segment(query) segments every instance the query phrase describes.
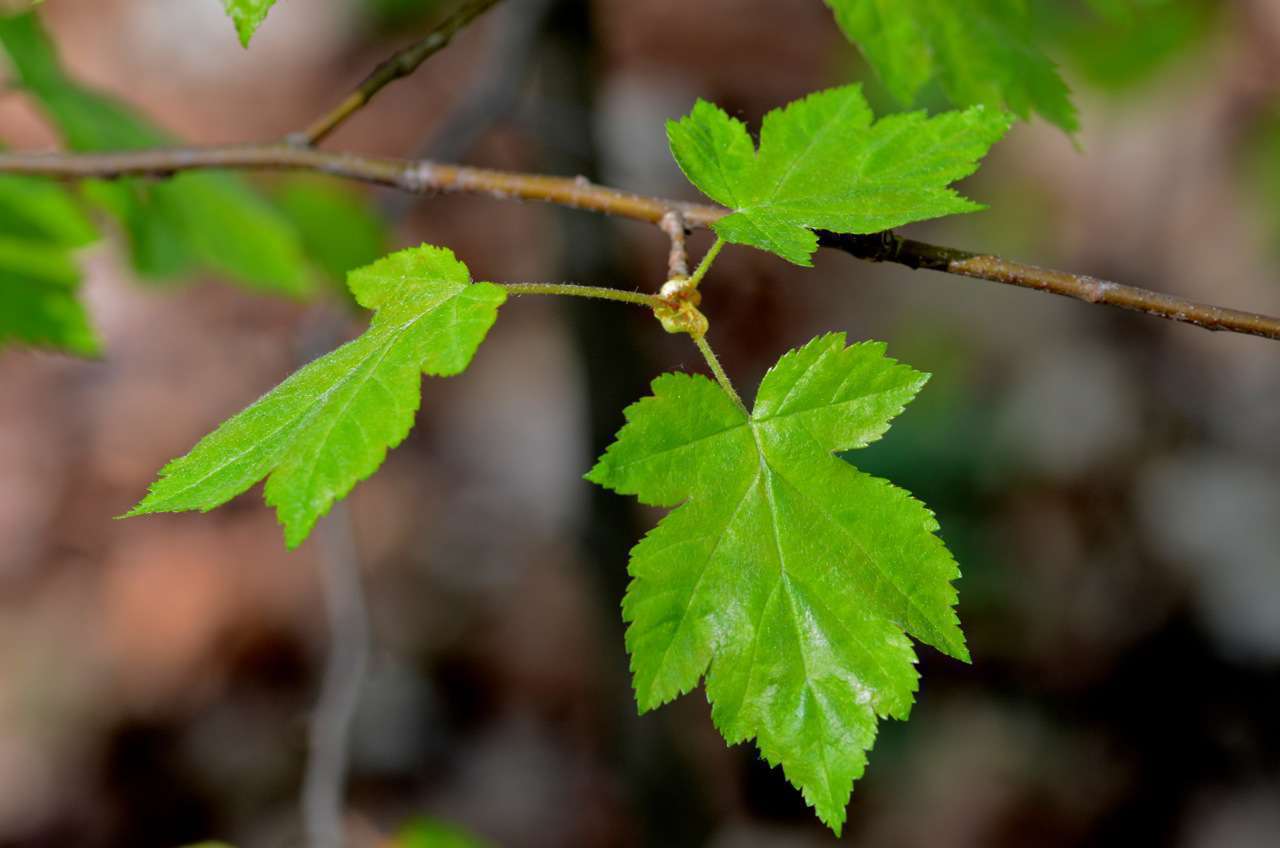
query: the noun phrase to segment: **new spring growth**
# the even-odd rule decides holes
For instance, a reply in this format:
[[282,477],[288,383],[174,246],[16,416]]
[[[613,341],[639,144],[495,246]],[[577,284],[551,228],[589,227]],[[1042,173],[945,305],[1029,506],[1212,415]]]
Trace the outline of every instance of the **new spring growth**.
[[701,301],[701,295],[696,286],[688,277],[673,277],[664,284],[659,293],[661,303],[654,307],[654,314],[667,332],[673,334],[686,333],[696,340],[704,337],[709,327],[708,320],[698,307]]

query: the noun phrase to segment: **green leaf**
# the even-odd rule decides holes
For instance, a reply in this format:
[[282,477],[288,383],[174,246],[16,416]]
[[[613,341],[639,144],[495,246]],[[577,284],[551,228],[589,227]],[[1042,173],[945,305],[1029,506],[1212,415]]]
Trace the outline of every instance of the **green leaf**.
[[1222,5],[1211,0],[1091,0],[1092,14],[1088,10],[1064,5],[1056,0],[1036,0],[1037,24],[1046,40],[1057,44],[1064,54],[1066,62],[1096,87],[1121,90],[1141,83],[1206,42],[1223,10]]
[[224,7],[234,23],[242,45],[248,47],[252,37],[266,18],[270,10],[275,4],[276,0],[223,0]]
[[81,247],[98,239],[98,233],[76,200],[63,188],[55,183],[42,179],[18,176],[4,175],[0,177],[0,234],[9,237],[23,237],[67,248]]
[[146,497],[128,515],[193,510],[208,511],[224,503],[266,477],[265,501],[276,508],[289,548],[297,547],[334,503],[380,466],[388,450],[401,442],[411,429],[420,399],[420,373],[445,377],[464,371],[496,317],[496,309],[505,299],[505,290],[490,283],[471,283],[468,269],[448,250],[425,245],[390,255],[349,275],[349,286],[359,305],[377,311],[368,330],[362,336],[308,365],[197,444],[191,452],[167,465]]
[[632,580],[623,604],[637,703],[646,712],[692,689],[704,674],[714,722],[731,744],[754,737],[765,759],[782,768],[824,822],[839,834],[853,783],[862,773],[881,717],[907,718],[917,686],[916,657],[907,634],[963,661],[969,658],[953,607],[958,567],[937,535],[933,514],[909,494],[831,455],[876,441],[928,377],[886,357],[882,343],[845,344],[844,336],[833,333],[784,356],[763,380],[750,415],[706,377],[668,374],[653,381],[653,394],[627,409],[627,424],[587,479],[654,506],[677,507],[633,549],[629,569]]
[[388,848],[484,848],[490,844],[459,828],[436,820],[422,820],[414,822],[402,829]]
[[714,224],[717,235],[729,242],[755,246],[807,267],[818,244],[814,229],[856,234],[873,233],[916,221],[982,209],[948,187],[974,172],[987,152],[1008,130],[1009,120],[1004,114],[980,107],[928,117],[923,113],[893,115],[876,121],[858,85],[819,92],[765,115],[757,154],[745,125],[713,105],[700,100],[688,117],[667,124],[671,152],[688,178],[707,195],[735,212]]
[[335,182],[304,177],[285,180],[275,197],[276,205],[301,235],[307,251],[324,273],[336,280],[342,280],[349,270],[368,264],[386,252],[392,238],[387,225],[365,196]]
[[80,281],[79,270],[67,250],[63,246],[0,236],[0,345],[13,342],[56,349],[85,356],[97,355],[100,350],[97,338],[90,326],[85,310],[76,297]]
[[[225,172],[185,173],[166,181],[127,180],[86,183],[86,195],[120,221],[130,239],[131,256],[138,271],[149,276],[174,276],[202,268],[218,272],[251,288],[297,297],[310,290],[307,263],[300,236],[288,220],[240,178]],[[62,69],[54,46],[34,13],[0,19],[0,43],[11,57],[22,87],[36,99],[72,149],[80,151],[116,151],[171,145],[174,139],[121,104],[70,79]]]
[[97,234],[77,202],[59,185],[45,180],[15,176],[0,176],[0,345],[15,342],[89,356],[99,354],[100,347],[84,309],[76,297],[81,275],[70,251],[96,240]]
[[963,106],[982,104],[1009,109],[1025,119],[1034,111],[1070,133],[1078,129],[1078,118],[1067,87],[1053,63],[1035,43],[1026,0],[825,0],[847,37],[858,45],[894,96],[906,105],[913,104],[926,84],[936,79],[951,102]]

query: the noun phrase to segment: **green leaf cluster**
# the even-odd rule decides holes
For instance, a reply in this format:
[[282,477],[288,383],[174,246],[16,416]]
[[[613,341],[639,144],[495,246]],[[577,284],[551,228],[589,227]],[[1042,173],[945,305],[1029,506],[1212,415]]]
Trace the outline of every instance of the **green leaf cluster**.
[[753,738],[769,763],[779,764],[822,819],[839,834],[854,781],[862,775],[880,717],[907,718],[917,686],[916,657],[908,635],[964,661],[969,658],[954,610],[957,565],[938,537],[933,514],[908,494],[832,455],[864,446],[881,437],[928,377],[886,357],[880,343],[847,345],[839,334],[823,336],[782,358],[763,380],[750,414],[720,387],[701,376],[667,374],[653,381],[653,394],[626,410],[627,424],[587,479],[651,505],[675,508],[631,553],[631,582],[623,607],[637,699],[642,710],[651,710],[692,689],[704,675],[714,721],[730,744]]
[[[309,289],[308,263],[300,237],[287,219],[236,175],[193,171],[159,183],[136,179],[89,183],[84,191],[91,200],[117,218],[128,238],[135,267],[146,276],[171,277],[207,269],[255,289],[294,296],[304,295]],[[64,74],[54,46],[35,13],[0,18],[0,42],[16,69],[19,83],[38,103],[72,150],[85,152],[131,150],[172,144],[171,137],[112,99],[84,87]]]
[[388,450],[407,437],[419,406],[421,375],[450,376],[464,371],[493,323],[507,293],[490,283],[472,283],[467,268],[447,249],[424,246],[398,252],[349,274],[348,285],[358,304],[376,312],[368,330],[358,338],[306,366],[201,441],[189,454],[167,465],[145,499],[128,514],[214,509],[268,476],[264,497],[277,511],[289,548],[298,546],[329,507],[380,466]]
[[1006,114],[980,106],[930,117],[921,112],[893,115],[876,121],[859,85],[818,92],[764,116],[758,151],[743,123],[712,104],[699,100],[689,117],[667,124],[671,152],[688,178],[708,196],[734,211],[713,226],[724,241],[757,247],[807,267],[818,243],[814,229],[853,234],[872,233],[916,221],[977,210],[983,208],[953,191],[951,184],[973,173],[989,150],[1010,128]]

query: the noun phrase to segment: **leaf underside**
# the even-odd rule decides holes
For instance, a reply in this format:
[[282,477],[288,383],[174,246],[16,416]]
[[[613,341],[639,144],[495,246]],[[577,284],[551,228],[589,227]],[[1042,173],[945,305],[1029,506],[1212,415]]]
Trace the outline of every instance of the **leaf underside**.
[[763,121],[758,152],[744,124],[712,104],[699,100],[688,117],[668,123],[668,137],[673,155],[685,174],[703,193],[734,211],[714,224],[717,235],[729,242],[754,246],[806,267],[818,245],[816,230],[855,234],[873,233],[916,221],[979,210],[983,207],[959,195],[950,185],[972,174],[992,146],[1007,132],[1011,120],[1003,113],[980,106],[930,117],[921,112],[893,115],[876,121],[859,85],[818,92],[767,114]]
[[1067,86],[1053,62],[1036,44],[1027,0],[825,0],[849,40],[857,44],[892,94],[904,105],[914,104],[925,85],[936,80],[950,101],[960,106],[979,104],[1008,109],[1025,119],[1034,111],[1071,134],[1078,130],[1078,117]]
[[883,344],[865,343],[846,347],[843,335],[826,335],[783,357],[762,381],[752,413],[745,413],[718,385],[703,377],[668,373],[653,382],[653,394],[627,409],[627,424],[587,478],[649,505],[675,508],[633,549],[629,569],[632,579],[623,606],[636,695],[641,711],[651,710],[690,690],[705,676],[714,721],[730,744],[753,738],[767,761],[781,767],[823,821],[839,834],[854,781],[862,774],[880,717],[906,718],[917,687],[916,657],[908,635],[964,661],[969,658],[954,610],[957,565],[937,535],[934,515],[906,492],[856,469],[832,453],[862,447],[879,438],[928,377],[885,357]]
[[304,367],[244,411],[224,423],[185,456],[168,464],[145,498],[128,515],[193,510],[208,511],[224,503],[266,477],[265,500],[277,510],[290,549],[303,542],[320,516],[381,465],[388,450],[401,442],[411,429],[420,401],[421,375],[448,376],[464,371],[495,319],[497,308],[506,299],[505,289],[488,283],[472,283],[467,268],[446,249],[424,245],[390,255],[349,275],[348,284],[359,305],[377,311],[368,330],[356,339]]

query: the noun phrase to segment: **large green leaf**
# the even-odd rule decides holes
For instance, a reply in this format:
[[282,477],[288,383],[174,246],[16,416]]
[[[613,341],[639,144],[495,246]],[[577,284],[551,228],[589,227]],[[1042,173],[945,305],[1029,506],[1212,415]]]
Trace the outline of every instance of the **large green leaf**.
[[754,737],[765,758],[783,770],[827,824],[839,833],[853,782],[861,775],[881,717],[906,718],[917,686],[916,658],[908,634],[960,660],[969,657],[954,609],[957,566],[938,536],[933,514],[904,491],[859,471],[832,453],[862,447],[879,438],[928,377],[885,357],[883,344],[865,343],[846,347],[843,335],[826,335],[783,357],[763,380],[750,415],[717,385],[703,377],[668,373],[653,382],[653,395],[628,408],[626,425],[588,479],[657,507],[676,507],[631,553],[629,588],[623,606],[638,705],[648,711],[692,689],[704,674],[714,722],[731,744]]
[[856,234],[876,232],[915,221],[982,209],[948,187],[977,170],[980,161],[1009,128],[1009,119],[999,111],[978,107],[928,118],[924,113],[898,114],[876,121],[859,87],[851,86],[816,93],[765,115],[758,154],[745,125],[713,105],[700,100],[688,117],[667,124],[671,151],[687,177],[711,198],[735,211],[715,224],[716,233],[729,242],[754,246],[806,266],[818,244],[814,229]]
[[330,506],[380,466],[388,450],[401,442],[411,429],[420,399],[421,374],[446,377],[464,371],[495,318],[497,308],[505,299],[505,289],[488,283],[471,283],[468,270],[449,250],[425,245],[390,255],[349,275],[349,287],[360,306],[377,311],[368,330],[358,338],[306,366],[200,442],[189,454],[168,464],[145,498],[129,514],[214,509],[268,476],[265,500],[277,509],[289,548],[298,546]]
[[978,104],[1007,108],[1026,119],[1033,110],[1070,133],[1078,128],[1077,116],[1067,87],[1052,62],[1036,44],[1026,0],[825,0],[848,38],[857,44],[892,93],[904,104],[912,104],[927,83],[936,79],[952,103],[963,106]]

